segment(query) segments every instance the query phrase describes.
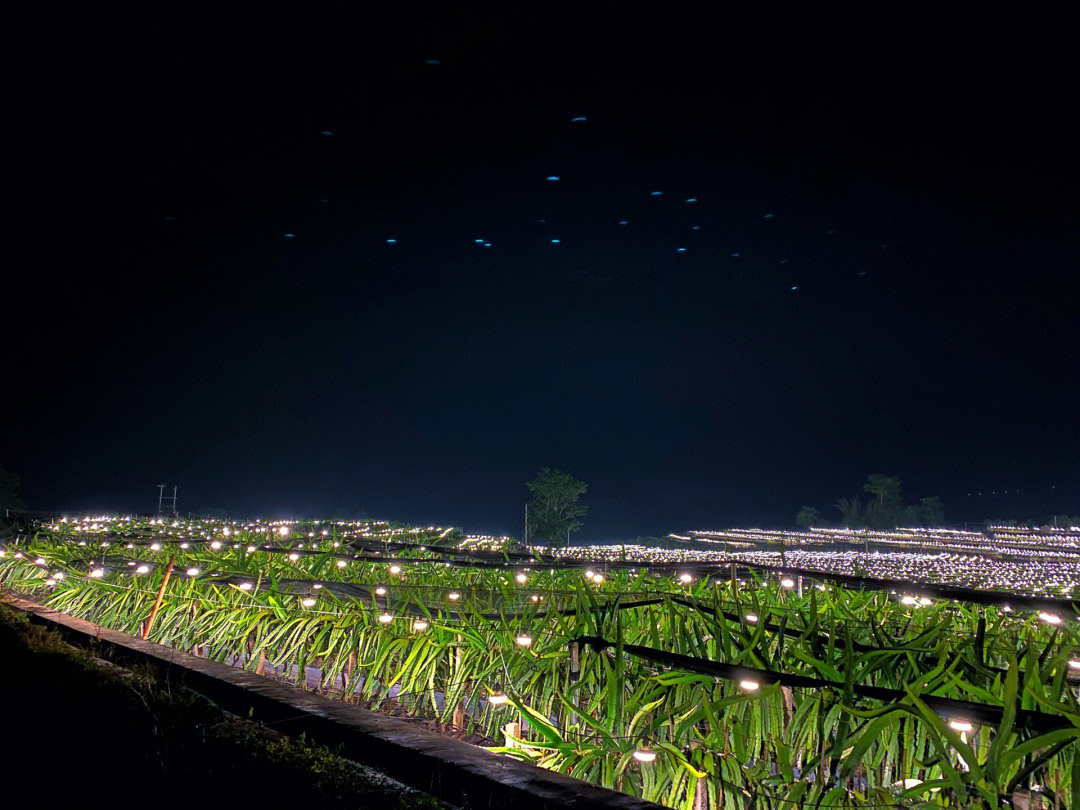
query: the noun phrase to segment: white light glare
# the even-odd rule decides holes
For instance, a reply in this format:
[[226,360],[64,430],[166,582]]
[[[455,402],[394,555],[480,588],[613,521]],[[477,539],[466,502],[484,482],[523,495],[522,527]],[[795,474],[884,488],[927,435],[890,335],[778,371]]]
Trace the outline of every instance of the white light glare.
[[636,760],[643,763],[650,763],[654,761],[657,754],[646,746],[643,747],[635,751],[633,755]]

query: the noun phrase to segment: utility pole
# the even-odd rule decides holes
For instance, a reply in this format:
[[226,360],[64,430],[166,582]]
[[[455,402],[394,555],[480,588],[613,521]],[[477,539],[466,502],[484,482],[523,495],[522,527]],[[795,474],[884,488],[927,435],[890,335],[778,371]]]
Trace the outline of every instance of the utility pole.
[[168,507],[175,518],[176,513],[177,491],[177,487],[174,485],[171,496],[165,494],[166,488],[166,484],[159,484],[158,514],[162,515]]

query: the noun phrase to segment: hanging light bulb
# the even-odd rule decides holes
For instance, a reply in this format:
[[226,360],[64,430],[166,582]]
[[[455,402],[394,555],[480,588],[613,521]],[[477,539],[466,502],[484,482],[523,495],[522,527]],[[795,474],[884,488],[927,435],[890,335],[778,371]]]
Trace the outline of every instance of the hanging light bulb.
[[692,583],[693,579],[692,575],[688,573],[682,573],[679,578],[682,583],[687,584]]
[[491,705],[495,706],[499,706],[507,703],[508,697],[500,691],[497,691],[489,696],[488,700]]
[[527,633],[522,633],[521,635],[517,636],[515,640],[518,645],[524,647],[528,647],[532,644],[532,639]]
[[99,578],[103,577],[105,573],[104,569],[100,568],[96,568],[90,572],[90,576],[94,578]]
[[748,613],[745,617],[746,621],[750,623],[756,623],[758,620],[758,616],[752,613]]
[[515,576],[515,580],[520,584],[525,584],[527,580],[526,573],[520,572]]
[[160,544],[155,542],[151,544],[150,548],[154,551],[158,551],[162,548]]
[[288,559],[291,561],[296,561],[299,559],[299,555],[295,552],[288,555]]
[[253,553],[257,550],[255,546],[253,545],[249,545],[246,549],[248,553]]
[[594,576],[594,572],[590,569],[591,570],[586,570],[585,575],[586,578],[592,580]]
[[949,727],[956,731],[963,732],[967,732],[972,731],[973,725],[969,722],[961,720],[951,720],[949,723]]
[[342,569],[346,567],[347,563],[345,560],[338,560],[336,564],[338,568],[342,568]]
[[390,566],[389,570],[390,574],[395,575],[399,574],[401,571],[401,567],[395,564]]
[[281,526],[278,531],[280,536],[284,538],[284,537],[288,536],[289,532],[289,528],[285,526]]
[[302,604],[305,607],[313,607],[316,603],[316,599],[310,597],[303,599]]
[[393,621],[393,616],[388,613],[383,613],[378,617],[378,621],[384,624],[387,624]]
[[1056,614],[1045,612],[1039,612],[1039,618],[1045,622],[1052,625],[1059,625],[1062,621],[1061,617]]
[[136,568],[136,573],[140,574],[144,574],[148,573],[150,569],[148,565],[141,565]]
[[240,583],[238,587],[242,590],[246,591],[251,590],[253,586],[251,582],[245,582]]
[[217,541],[213,541],[211,544],[211,548],[215,550],[219,550],[221,547],[221,542]]
[[190,577],[194,577],[198,575],[200,571],[197,567],[192,567],[187,569],[186,574]]
[[593,582],[598,585],[604,583],[604,576],[601,574],[595,574],[593,578]]
[[760,683],[756,681],[748,679],[739,681],[739,687],[745,691],[752,692],[757,691],[760,687]]
[[386,590],[384,587],[380,586],[375,589],[375,594],[379,596],[382,596],[386,594]]
[[647,745],[644,745],[633,753],[633,757],[638,761],[644,763],[652,763],[656,758],[656,753],[650,749]]
[[418,619],[413,622],[413,629],[420,632],[425,631],[429,627],[429,623],[423,619]]
[[452,601],[456,601],[460,598],[460,594],[455,591],[448,594],[448,599]]
[[794,580],[790,578],[783,578],[780,583],[783,588],[788,589],[794,588],[795,584]]
[[1080,670],[1080,658],[1072,658],[1067,663],[1069,668],[1075,670]]

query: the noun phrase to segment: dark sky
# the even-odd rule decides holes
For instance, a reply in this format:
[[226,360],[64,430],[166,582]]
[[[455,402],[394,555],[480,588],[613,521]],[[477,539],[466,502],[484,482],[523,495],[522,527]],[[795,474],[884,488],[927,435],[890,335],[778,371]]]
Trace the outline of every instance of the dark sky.
[[330,514],[339,507],[396,519],[518,534],[528,478],[549,464],[589,482],[585,536],[603,538],[736,525],[788,526],[803,503],[832,518],[837,498],[858,493],[868,472],[899,475],[908,499],[941,495],[949,521],[1080,513],[1080,440],[1077,427],[1078,221],[1075,51],[1064,21],[1047,18],[876,16],[824,18],[819,5],[801,3],[742,18],[722,10],[641,18],[624,5],[607,16],[564,16],[549,8],[491,14],[457,4],[362,19],[345,12],[130,9],[123,17],[29,17],[12,23],[7,190],[13,201],[3,323],[9,402],[0,463],[22,475],[24,499],[35,508],[151,510],[159,482],[177,483],[181,511],[219,507],[234,515]]

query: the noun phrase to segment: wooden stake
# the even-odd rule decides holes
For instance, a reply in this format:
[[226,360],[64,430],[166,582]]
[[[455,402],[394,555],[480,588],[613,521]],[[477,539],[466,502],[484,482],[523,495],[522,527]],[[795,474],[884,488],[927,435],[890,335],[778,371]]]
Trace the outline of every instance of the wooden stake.
[[175,556],[170,556],[160,588],[154,605],[151,613],[145,625],[142,637],[144,640],[148,639],[153,625],[160,607],[165,591],[168,582],[174,566]]

